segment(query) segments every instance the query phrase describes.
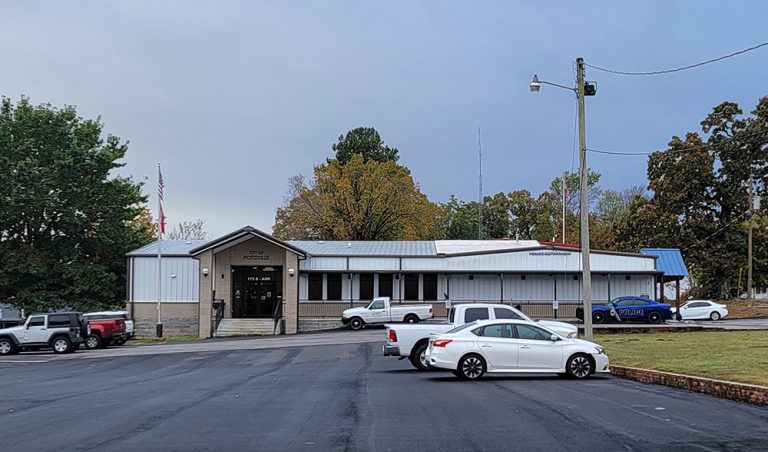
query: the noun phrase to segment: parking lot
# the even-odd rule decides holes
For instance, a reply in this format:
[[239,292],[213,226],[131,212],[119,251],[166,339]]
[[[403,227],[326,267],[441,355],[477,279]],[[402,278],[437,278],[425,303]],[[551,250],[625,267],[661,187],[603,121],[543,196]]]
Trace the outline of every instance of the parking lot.
[[493,377],[477,382],[458,382],[449,372],[418,373],[405,361],[380,357],[380,342],[334,345],[253,349],[148,353],[157,347],[184,347],[179,345],[130,347],[107,354],[78,353],[71,355],[25,354],[0,361],[0,423],[0,442],[4,451],[55,450],[414,450],[688,450],[759,449],[768,444],[768,410],[697,394],[605,376],[577,382],[547,375],[528,377]]

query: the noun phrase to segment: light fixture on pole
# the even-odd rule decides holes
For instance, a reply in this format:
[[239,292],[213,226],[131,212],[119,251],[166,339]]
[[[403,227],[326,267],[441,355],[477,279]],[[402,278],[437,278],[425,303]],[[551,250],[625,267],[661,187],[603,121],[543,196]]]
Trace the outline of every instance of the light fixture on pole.
[[580,165],[579,169],[580,177],[580,217],[582,268],[583,302],[585,337],[589,341],[593,339],[592,316],[592,296],[591,283],[589,230],[588,213],[588,184],[586,158],[585,113],[585,96],[592,96],[596,94],[596,84],[584,81],[584,63],[582,58],[576,59],[577,80],[576,87],[570,87],[550,82],[540,80],[536,74],[529,86],[531,92],[539,92],[542,84],[550,85],[575,92],[578,103],[579,137],[579,147]]

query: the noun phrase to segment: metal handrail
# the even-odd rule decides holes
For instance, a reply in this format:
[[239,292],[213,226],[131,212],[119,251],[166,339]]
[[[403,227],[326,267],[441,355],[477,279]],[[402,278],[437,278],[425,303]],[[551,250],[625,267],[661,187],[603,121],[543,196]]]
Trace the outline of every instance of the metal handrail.
[[224,316],[224,310],[225,302],[222,300],[214,300],[219,302],[216,308],[214,308],[213,317],[213,332],[215,333],[218,328],[220,323]]
[[273,331],[277,330],[278,326],[279,323],[282,317],[282,300],[278,300],[278,301],[277,305],[273,314]]

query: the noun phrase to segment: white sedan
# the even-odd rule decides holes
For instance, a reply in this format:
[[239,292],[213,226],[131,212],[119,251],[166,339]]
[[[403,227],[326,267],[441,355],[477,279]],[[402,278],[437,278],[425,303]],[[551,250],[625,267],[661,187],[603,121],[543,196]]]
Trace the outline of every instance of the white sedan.
[[[716,303],[710,300],[690,300],[681,306],[680,311],[681,318],[684,320],[709,319],[715,321],[724,318],[729,314],[726,305]],[[673,313],[676,312],[674,306],[672,309]]]
[[609,372],[609,361],[604,349],[600,345],[583,340],[566,338],[536,323],[517,320],[486,320],[466,324],[442,334],[432,336],[425,356],[431,367],[452,370],[457,377],[470,380],[478,379],[486,373],[555,373],[576,378],[584,378],[596,372]]

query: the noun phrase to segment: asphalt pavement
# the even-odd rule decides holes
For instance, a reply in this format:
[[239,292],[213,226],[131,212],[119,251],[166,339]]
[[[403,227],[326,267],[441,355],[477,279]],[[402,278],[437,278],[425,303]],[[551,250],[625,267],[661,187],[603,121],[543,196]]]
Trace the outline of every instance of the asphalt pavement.
[[65,357],[46,354],[23,354],[0,361],[0,448],[5,452],[63,450],[155,451],[344,450],[410,451],[489,450],[765,450],[768,446],[768,409],[683,391],[604,376],[577,382],[548,375],[520,377],[491,377],[479,382],[461,382],[448,372],[415,372],[406,361],[381,357],[380,343],[345,343],[337,345],[270,347],[271,340],[241,340],[264,346],[229,350],[146,353],[177,345],[123,348],[112,354],[76,353]]

